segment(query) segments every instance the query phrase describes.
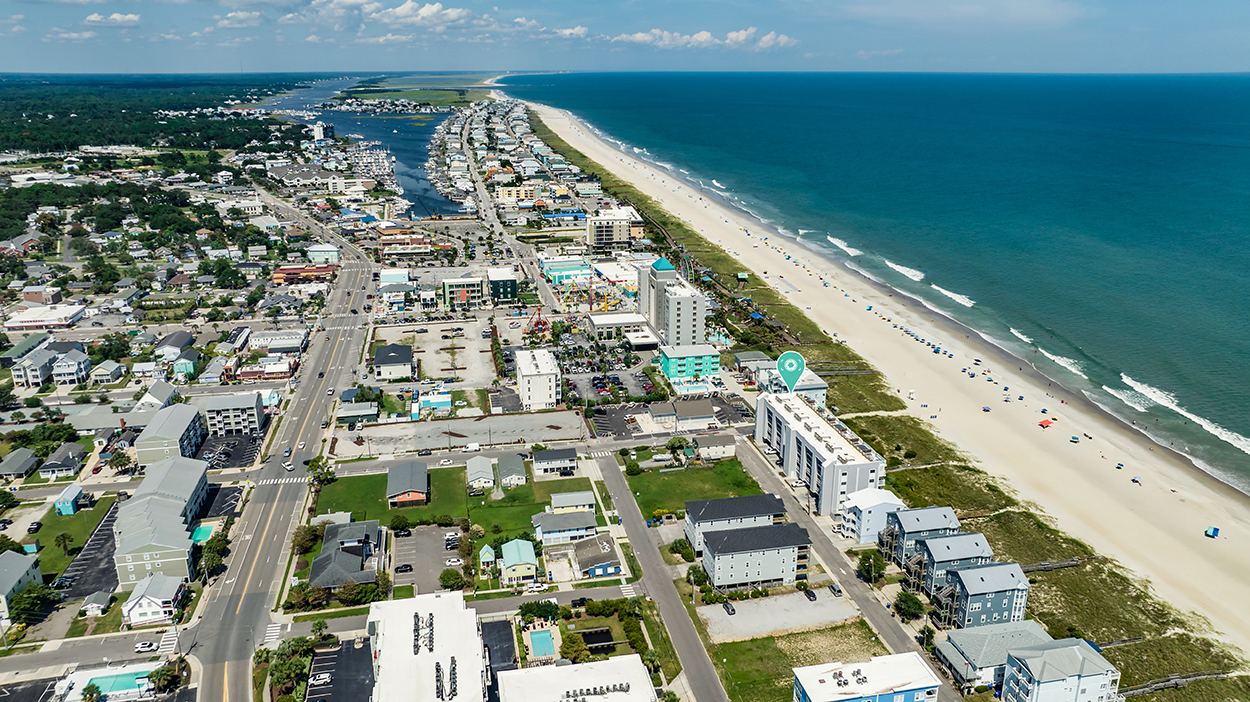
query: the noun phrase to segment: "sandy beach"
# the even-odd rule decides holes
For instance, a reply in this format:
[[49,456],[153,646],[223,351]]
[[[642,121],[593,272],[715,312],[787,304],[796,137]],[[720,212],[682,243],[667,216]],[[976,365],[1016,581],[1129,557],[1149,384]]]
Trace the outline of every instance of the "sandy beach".
[[[904,400],[914,389],[907,411],[933,425],[939,434],[972,456],[977,466],[1003,479],[1022,501],[1034,503],[1061,528],[1150,581],[1157,593],[1179,609],[1203,615],[1225,641],[1250,652],[1250,552],[1245,538],[1250,531],[1250,500],[1130,428],[1049,384],[1029,367],[963,333],[912,299],[891,295],[865,278],[773,232],[745,214],[710,199],[666,171],[619,151],[565,112],[532,104],[552,131],[614,175],[632,184],[763,278],[829,333],[844,341],[883,372]],[[905,326],[955,355],[939,355],[893,326]],[[994,381],[960,372],[976,358],[984,361],[975,371],[990,370]],[[1038,421],[1057,415],[1060,421],[1046,430],[1038,426]],[[1222,529],[1218,540],[1203,536],[1209,525]]]

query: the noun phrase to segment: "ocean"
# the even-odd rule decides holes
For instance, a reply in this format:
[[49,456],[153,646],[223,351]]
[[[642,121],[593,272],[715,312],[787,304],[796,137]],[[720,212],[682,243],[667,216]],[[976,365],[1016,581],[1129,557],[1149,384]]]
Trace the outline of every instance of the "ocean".
[[780,231],[946,314],[1167,446],[1187,454],[1205,471],[1250,493],[1250,223],[1250,75],[1133,76],[912,74],[618,73],[509,76],[500,81],[508,95],[569,110],[619,145],[721,195]]

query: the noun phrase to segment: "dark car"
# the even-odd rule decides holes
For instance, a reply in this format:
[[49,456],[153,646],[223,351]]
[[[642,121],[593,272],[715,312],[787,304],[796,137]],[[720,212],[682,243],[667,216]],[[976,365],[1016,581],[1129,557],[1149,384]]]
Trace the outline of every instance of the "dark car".
[[806,598],[810,601],[816,601],[817,597],[815,591],[811,590],[812,589],[808,589],[803,591]]
[[447,541],[445,544],[445,550],[449,551],[453,551],[458,550],[458,542],[452,541]]
[[419,456],[428,456],[432,455],[432,449],[425,448],[418,451],[417,454]]
[[317,377],[320,379],[324,378],[324,372],[319,372]]
[[397,531],[393,532],[395,537],[409,537],[412,533],[410,529],[404,528],[406,529],[395,530]]
[[69,589],[72,585],[74,581],[74,576],[59,576],[52,582],[51,587],[57,590],[62,590]]
[[1,520],[0,518],[0,525],[4,525],[7,526],[12,524],[14,520],[6,518],[2,518]]
[[723,607],[727,614],[732,616],[732,615],[736,614],[736,610],[730,602],[723,602]]
[[415,333],[427,333],[428,329],[423,327],[415,330]]
[[395,573],[409,573],[413,571],[413,566],[410,564],[401,564],[395,568]]
[[358,310],[354,308],[353,307],[350,311],[351,314],[358,314]]
[[593,598],[585,597],[579,597],[572,600],[571,605],[573,607],[584,607],[590,602],[594,602]]
[[42,522],[36,521],[30,524],[27,530],[27,534],[33,534],[39,531],[42,526]]

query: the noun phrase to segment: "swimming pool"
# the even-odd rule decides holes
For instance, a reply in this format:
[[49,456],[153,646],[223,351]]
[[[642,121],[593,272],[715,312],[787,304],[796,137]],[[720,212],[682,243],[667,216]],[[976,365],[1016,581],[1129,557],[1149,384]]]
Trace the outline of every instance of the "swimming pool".
[[550,631],[546,630],[530,632],[530,638],[534,657],[554,656],[556,652],[552,635]]
[[193,543],[198,544],[206,542],[212,535],[214,527],[210,525],[202,525],[195,528],[192,534]]
[[149,686],[147,672],[130,672],[126,673],[91,678],[90,684],[95,684],[103,694],[123,692],[142,689]]

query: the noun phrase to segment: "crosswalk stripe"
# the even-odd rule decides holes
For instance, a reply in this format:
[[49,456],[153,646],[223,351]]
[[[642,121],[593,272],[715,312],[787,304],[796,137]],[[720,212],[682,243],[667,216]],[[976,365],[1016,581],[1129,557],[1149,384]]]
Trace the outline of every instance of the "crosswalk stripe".
[[162,655],[171,653],[175,650],[177,643],[177,634],[173,631],[168,631],[163,634],[159,644],[158,653]]
[[632,583],[621,586],[621,590],[622,596],[626,598],[633,597],[637,594]]
[[264,642],[266,644],[279,639],[281,635],[282,624],[278,623],[274,623],[269,625],[266,631],[266,636]]
[[286,484],[291,483],[303,483],[308,481],[308,476],[301,476],[299,477],[271,478],[258,481],[255,483],[258,485]]

